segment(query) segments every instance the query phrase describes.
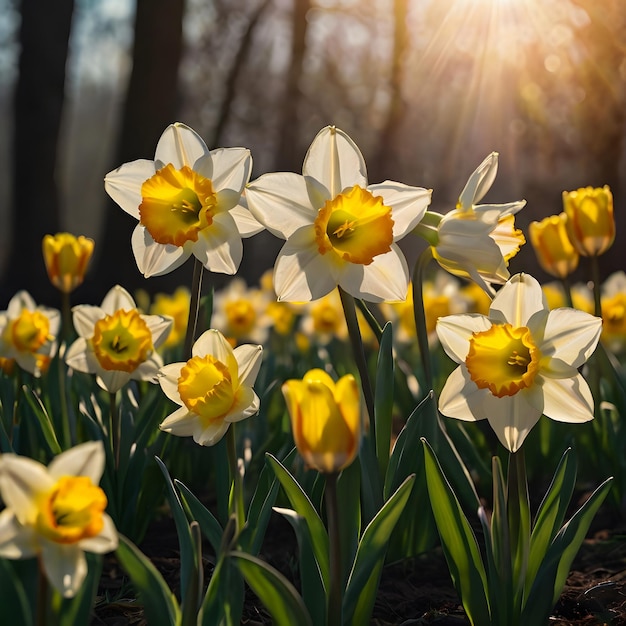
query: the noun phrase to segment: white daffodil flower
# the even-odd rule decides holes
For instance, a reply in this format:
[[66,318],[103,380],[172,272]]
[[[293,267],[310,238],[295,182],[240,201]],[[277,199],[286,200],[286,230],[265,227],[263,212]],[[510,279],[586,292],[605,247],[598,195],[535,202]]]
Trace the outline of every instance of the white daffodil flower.
[[73,307],[73,322],[79,337],[69,348],[65,358],[67,365],[80,372],[96,374],[98,384],[110,393],[115,393],[132,379],[156,382],[157,373],[164,362],[156,350],[167,338],[173,322],[172,317],[140,314],[132,297],[123,287],[117,285],[108,292],[100,306],[80,305]]
[[437,324],[437,334],[447,354],[460,365],[447,379],[439,399],[439,409],[446,416],[468,421],[487,419],[501,442],[511,452],[517,451],[542,414],[556,421],[578,423],[593,419],[593,397],[586,382],[578,370],[594,351],[600,337],[602,320],[580,310],[568,308],[549,310],[539,283],[530,275],[516,274],[502,287],[492,302],[488,316],[477,314],[455,315],[440,318]]
[[11,298],[6,311],[0,312],[0,358],[8,369],[8,364],[15,362],[23,369],[38,377],[46,371],[57,350],[57,338],[60,326],[60,314],[57,310],[36,305],[32,297],[28,292],[21,290]]
[[219,331],[212,329],[201,334],[192,349],[192,358],[186,362],[172,363],[161,368],[158,380],[165,395],[181,407],[166,418],[160,425],[161,430],[179,436],[192,436],[195,442],[204,446],[211,446],[217,443],[228,430],[230,423],[240,421],[259,412],[260,401],[252,387],[260,369],[263,346],[246,344],[233,348]]
[[439,216],[433,213],[428,215],[436,226],[430,234],[417,228],[417,233],[425,236],[432,244],[433,256],[444,269],[455,275],[473,280],[492,296],[496,294],[490,283],[504,284],[510,276],[507,266],[508,262],[525,242],[523,235],[514,225],[514,215],[526,205],[525,200],[501,204],[478,204],[492,186],[498,167],[498,153],[492,152],[473,172],[460,195],[456,208],[445,215]]
[[210,151],[200,136],[184,124],[176,123],[167,127],[157,144],[154,161],[142,159],[124,164],[105,176],[105,190],[121,208],[140,221],[132,234],[132,248],[139,270],[147,277],[165,274],[177,268],[193,254],[211,272],[235,274],[242,259],[242,237],[248,237],[263,229],[246,209],[242,194],[252,171],[252,160],[249,150],[242,148],[222,148]]
[[254,217],[276,236],[286,240],[276,262],[274,272],[274,287],[280,301],[308,301],[320,298],[339,286],[352,296],[375,302],[386,300],[402,300],[406,298],[409,278],[406,260],[396,243],[416,226],[422,218],[430,201],[432,191],[389,181],[368,186],[365,161],[358,148],[348,135],[332,125],[321,130],[312,142],[304,161],[302,175],[291,173],[269,173],[250,183],[246,190],[247,203]]
[[83,443],[58,455],[47,467],[30,458],[8,453],[0,456],[0,495],[6,507],[0,514],[0,558],[19,559],[39,556],[44,571],[51,585],[65,597],[74,597],[88,573],[84,551],[102,554],[115,550],[118,544],[118,537],[113,521],[104,511],[107,505],[106,495],[98,485],[105,467],[105,455],[102,442]]

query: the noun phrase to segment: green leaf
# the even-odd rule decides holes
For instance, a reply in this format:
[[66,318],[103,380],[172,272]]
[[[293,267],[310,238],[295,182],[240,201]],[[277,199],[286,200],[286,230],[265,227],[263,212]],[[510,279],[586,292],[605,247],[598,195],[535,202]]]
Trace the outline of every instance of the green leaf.
[[31,626],[34,622],[33,612],[30,606],[34,607],[34,603],[30,602],[21,578],[17,574],[13,567],[13,563],[6,559],[0,557],[0,607],[2,607],[2,618],[8,624]]
[[343,577],[342,583],[345,587],[358,547],[362,521],[361,518],[360,493],[361,489],[360,463],[353,463],[342,471],[337,480],[337,500],[339,523],[339,542],[341,553],[341,561]]
[[28,403],[33,410],[40,426],[45,440],[52,454],[56,456],[62,452],[61,447],[57,439],[52,421],[41,400],[34,390],[23,384],[22,389]]
[[120,535],[116,555],[122,566],[130,577],[134,587],[144,607],[145,616],[150,626],[180,626],[180,610],[174,594],[170,590],[162,577],[151,562],[135,545],[122,535]]
[[380,473],[381,481],[385,478],[389,461],[394,399],[394,361],[392,349],[392,323],[387,323],[384,327],[380,341],[376,371],[375,394],[375,404],[374,408],[375,416],[376,453]]
[[[359,544],[357,552],[349,578],[344,598],[343,607],[345,619],[351,619],[357,605],[361,605],[360,613],[363,618],[367,615],[368,619],[375,600],[375,595],[369,592],[367,583],[376,567],[384,562],[389,538],[406,504],[415,480],[415,475],[411,475],[405,479],[398,489],[387,501],[365,530]],[[365,602],[370,610],[362,607]],[[362,593],[368,591],[366,598]]]
[[244,552],[231,552],[230,557],[234,559],[249,585],[271,614],[273,619],[273,623],[277,626],[313,626],[313,623],[300,596],[294,587],[282,574],[260,559]]
[[434,452],[426,440],[422,438],[425,455],[425,469],[429,495],[444,553],[454,585],[460,597],[466,612],[472,624],[479,626],[490,624],[491,620],[487,594],[487,579],[476,538],[469,523],[462,510],[458,500],[444,474]]
[[329,540],[326,528],[305,492],[286,468],[274,457],[266,452],[266,459],[282,486],[294,510],[306,520],[311,536],[313,551],[320,570],[325,589],[328,589],[329,581]]

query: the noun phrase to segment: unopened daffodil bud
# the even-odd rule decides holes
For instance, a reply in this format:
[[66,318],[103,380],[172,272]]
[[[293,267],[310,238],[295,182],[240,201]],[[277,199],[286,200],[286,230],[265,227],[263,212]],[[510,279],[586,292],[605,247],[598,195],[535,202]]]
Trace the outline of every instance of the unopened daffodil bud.
[[564,210],[567,216],[566,224],[568,237],[580,255],[587,256],[598,256],[607,251],[613,243],[615,236],[615,225],[612,193],[606,184],[603,188],[588,187],[569,192],[563,192],[563,198]]
[[339,472],[353,462],[358,452],[361,435],[360,395],[357,383],[352,375],[345,375],[336,382],[322,369],[313,369],[306,373],[302,380],[289,380],[283,384],[282,390],[291,420],[294,439],[298,450],[307,465],[323,473],[328,474]]
[[59,233],[55,235],[44,235],[42,246],[45,265],[51,283],[62,292],[69,293],[83,282],[85,273],[94,249],[94,240],[83,236],[77,237],[69,233]]
[[550,216],[540,221],[531,222],[529,226],[529,234],[531,243],[541,267],[548,273],[556,278],[563,279],[572,273],[577,268],[579,260],[579,254],[570,240],[567,233],[567,223],[568,219],[565,213]]

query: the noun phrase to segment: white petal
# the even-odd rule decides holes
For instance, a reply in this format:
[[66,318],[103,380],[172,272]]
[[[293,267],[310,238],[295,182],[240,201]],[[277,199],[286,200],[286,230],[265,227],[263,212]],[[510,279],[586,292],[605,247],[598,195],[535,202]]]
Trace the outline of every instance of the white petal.
[[140,271],[146,278],[166,274],[181,266],[191,255],[191,246],[186,245],[181,247],[168,244],[160,244],[155,241],[145,227],[139,223],[132,234],[131,243],[136,262]]
[[141,315],[141,319],[145,322],[152,336],[152,341],[155,348],[158,348],[167,338],[172,328],[173,322],[173,318],[159,315]]
[[384,183],[371,185],[367,188],[373,195],[382,197],[384,204],[392,208],[393,229],[394,241],[398,241],[414,228],[422,219],[431,200],[432,190],[417,187],[413,187],[400,183],[386,180]]
[[202,428],[202,421],[200,417],[193,413],[189,412],[187,408],[184,406],[178,409],[165,418],[163,422],[159,426],[160,430],[167,432],[176,436],[191,436],[200,429]]
[[168,398],[177,404],[182,405],[182,401],[178,389],[178,380],[181,370],[185,363],[181,362],[177,362],[162,367],[159,372],[158,381],[162,390]]
[[473,333],[486,331],[492,327],[492,322],[485,316],[478,314],[462,314],[440,317],[437,322],[436,329],[439,340],[446,353],[452,359],[458,363],[464,362],[469,352],[470,342]]
[[240,385],[245,385],[252,386],[254,383],[259,372],[262,361],[262,357],[263,349],[261,345],[244,344],[235,348],[233,352],[238,364],[239,376],[239,381]]
[[234,219],[241,237],[246,238],[250,237],[264,230],[264,226],[256,220],[250,211],[242,206],[239,205],[230,210],[230,214]]
[[142,184],[155,174],[155,165],[153,161],[144,159],[140,159],[122,165],[105,176],[104,183],[105,190],[114,201],[126,212],[138,220],[140,219],[139,208],[143,200],[141,194]]
[[161,356],[157,352],[153,352],[143,363],[139,364],[131,374],[131,378],[134,380],[141,380],[153,383],[157,383],[157,379],[160,369],[163,365],[163,361]]
[[327,126],[320,131],[314,139],[306,154],[303,166],[303,176],[311,177],[322,183],[328,189],[331,199],[346,189],[358,185],[362,187],[367,187],[367,173],[364,159],[358,147],[346,133],[333,126]]
[[118,534],[112,520],[107,514],[103,514],[103,520],[104,524],[103,528],[99,534],[93,537],[81,540],[79,545],[82,550],[99,554],[105,554],[116,549],[118,545]]
[[115,285],[106,295],[102,303],[101,308],[107,314],[112,315],[119,310],[131,310],[137,307],[133,298],[126,289],[119,285]]
[[292,236],[295,231],[302,227],[314,223],[316,212],[311,203],[305,179],[301,176],[294,173],[270,173],[262,176],[248,185],[245,192],[245,197],[249,208],[253,216],[268,229],[271,233],[280,238],[286,239]]
[[219,442],[227,431],[229,426],[229,422],[222,420],[218,420],[211,423],[206,427],[202,429],[199,428],[194,432],[193,437],[194,441],[200,445],[205,446],[212,446]]
[[14,319],[20,316],[23,309],[34,311],[36,308],[36,304],[31,295],[26,290],[20,290],[9,301],[7,308],[7,315],[9,319]]
[[211,329],[206,331],[197,339],[192,348],[192,352],[193,356],[202,356],[211,355],[226,365],[233,356],[233,348],[219,330]]
[[36,508],[34,500],[38,494],[50,490],[56,482],[49,474],[45,466],[35,460],[10,453],[0,456],[0,493],[7,508],[13,511],[19,521],[24,524],[32,523],[36,514]]
[[579,310],[568,308],[563,308],[550,311],[548,316],[544,334],[544,339],[540,347],[543,356],[550,356],[576,368],[580,367],[591,356],[597,345],[602,329],[602,320],[587,313]]
[[526,326],[533,315],[538,312],[548,309],[541,287],[534,277],[527,274],[516,274],[501,288],[492,302],[489,316],[502,322],[506,321],[516,327]]
[[303,302],[318,299],[329,293],[339,284],[339,268],[332,261],[333,252],[328,252],[325,256],[320,254],[314,238],[313,227],[303,227],[290,237],[279,253],[275,263],[274,276],[274,287],[279,301]]
[[97,321],[105,317],[106,313],[100,307],[88,305],[79,305],[72,308],[72,317],[74,326],[79,337],[90,339],[94,334],[94,326]]
[[157,165],[159,168],[170,163],[177,169],[180,169],[186,165],[193,169],[195,162],[209,151],[203,139],[193,130],[184,124],[178,122],[168,126],[161,136],[157,145],[155,153],[155,161],[159,162]]
[[464,208],[470,208],[473,204],[478,204],[492,185],[497,173],[498,163],[498,152],[493,152],[487,156],[471,175],[459,197],[459,203]]
[[396,301],[405,300],[408,292],[409,276],[408,266],[403,254],[396,245],[392,244],[390,252],[376,256],[371,264],[365,265],[346,263],[341,268],[339,284],[345,291],[357,298],[361,298],[369,302]]
[[115,393],[131,380],[132,374],[124,371],[106,370],[101,367],[97,373],[98,375],[96,380],[99,386],[110,393]]
[[42,546],[42,561],[44,570],[51,585],[65,597],[70,598],[74,596],[82,585],[87,574],[87,565],[84,553],[77,544],[60,544],[50,541],[43,541]]
[[32,525],[23,525],[19,523],[12,510],[4,509],[0,514],[0,557],[11,559],[19,559],[28,558],[35,555],[38,551],[37,537]]
[[567,379],[544,379],[543,388],[544,405],[543,414],[554,420],[562,422],[580,423],[590,421],[594,416],[593,412],[594,402],[591,392],[587,383],[579,373],[575,376]]
[[527,402],[524,393],[518,393],[511,397],[497,398],[490,394],[484,405],[485,412],[491,426],[501,443],[511,452],[516,452],[520,447],[531,430],[541,417],[541,411],[536,410],[532,405]]
[[70,346],[65,355],[65,361],[68,366],[77,371],[85,373],[95,373],[100,371],[101,367],[95,355],[91,346],[85,338],[79,338]]
[[239,389],[236,402],[225,418],[226,422],[231,423],[243,420],[258,413],[260,406],[260,401],[257,395],[251,387],[243,387]]
[[513,215],[517,213],[526,206],[526,200],[520,200],[507,203],[497,204],[484,204],[473,207],[476,214],[487,213],[491,214],[495,211],[498,215],[498,219],[509,215]]
[[215,190],[229,189],[234,190],[240,195],[250,178],[252,167],[252,158],[249,150],[244,148],[219,148],[210,152],[213,162],[213,169],[212,182]]
[[233,218],[227,212],[215,215],[212,224],[200,232],[197,240],[192,247],[193,254],[206,268],[213,272],[232,275],[236,273],[241,261],[243,253],[243,247],[240,234]]
[[464,366],[459,366],[449,376],[440,394],[438,404],[440,412],[445,416],[466,421],[477,421],[487,417],[481,409],[483,401],[487,394],[491,395],[488,390],[479,389],[471,379],[467,370]]
[[56,480],[63,476],[86,476],[90,478],[93,484],[98,485],[102,476],[105,465],[105,452],[101,441],[92,441],[80,444],[63,452],[54,458],[48,466],[48,471],[51,477]]

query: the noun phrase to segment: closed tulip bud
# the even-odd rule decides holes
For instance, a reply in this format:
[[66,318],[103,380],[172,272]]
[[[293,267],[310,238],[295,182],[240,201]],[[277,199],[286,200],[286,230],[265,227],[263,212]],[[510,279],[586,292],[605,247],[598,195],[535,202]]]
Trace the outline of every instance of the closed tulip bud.
[[531,243],[541,267],[548,273],[557,278],[564,279],[577,268],[579,260],[579,254],[568,237],[566,228],[567,218],[565,212],[558,215],[553,215],[538,222],[531,222],[529,226],[529,234]]
[[352,375],[345,375],[335,383],[327,373],[320,369],[314,369],[307,372],[302,380],[287,380],[282,388],[291,420],[294,439],[298,450],[307,465],[325,474],[332,474],[340,471],[352,463],[358,453],[361,435],[360,395],[356,381]]
[[567,216],[566,224],[568,237],[580,255],[587,256],[597,256],[603,254],[612,244],[615,238],[615,226],[612,193],[606,184],[603,188],[588,187],[569,192],[563,192],[563,198],[564,210]]
[[64,293],[70,293],[83,282],[86,270],[94,249],[94,240],[83,236],[76,237],[68,233],[59,233],[57,234],[44,236],[42,244],[44,260],[50,281],[54,286]]

